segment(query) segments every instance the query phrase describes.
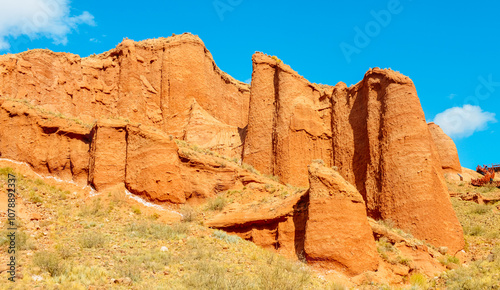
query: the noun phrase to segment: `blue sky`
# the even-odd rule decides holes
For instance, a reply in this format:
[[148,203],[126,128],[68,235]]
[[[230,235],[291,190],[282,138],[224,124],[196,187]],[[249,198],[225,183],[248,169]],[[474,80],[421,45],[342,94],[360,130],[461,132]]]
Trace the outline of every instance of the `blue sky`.
[[17,0],[2,4],[0,15],[0,53],[17,53],[28,49],[41,48],[74,53],[83,56],[106,51],[114,47],[126,37],[136,40],[168,36],[188,32],[199,35],[213,55],[219,67],[239,80],[246,81],[251,77],[251,55],[256,51],[261,51],[278,57],[312,82],[334,85],[341,80],[349,85],[357,83],[370,67],[392,68],[410,77],[415,83],[428,122],[436,119],[455,140],[463,167],[475,168],[477,164],[500,163],[500,123],[495,122],[500,118],[499,100],[500,96],[500,22],[499,18],[500,4],[492,1],[478,1],[474,2],[407,0],[371,1],[276,1],[238,0],[194,1],[121,1]]

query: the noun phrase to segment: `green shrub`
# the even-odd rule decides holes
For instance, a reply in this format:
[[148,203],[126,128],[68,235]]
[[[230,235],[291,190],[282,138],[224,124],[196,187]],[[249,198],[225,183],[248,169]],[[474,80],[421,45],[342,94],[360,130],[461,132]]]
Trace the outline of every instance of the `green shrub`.
[[226,206],[227,202],[226,198],[224,196],[220,195],[213,199],[209,200],[207,204],[207,210],[216,211],[220,211]]
[[475,205],[471,211],[472,214],[477,214],[482,215],[480,214],[485,214],[491,211],[491,208],[487,205],[481,205],[477,204],[479,205]]
[[234,243],[232,244],[239,243],[241,240],[241,238],[237,236],[233,235],[231,235],[223,231],[219,230],[215,230],[213,234],[213,236],[228,243]]
[[182,218],[181,220],[184,222],[192,222],[196,220],[198,216],[198,212],[192,207],[189,205],[186,204],[181,206],[180,211]]
[[104,246],[106,239],[104,235],[98,232],[94,231],[90,231],[82,234],[80,238],[80,242],[83,248],[101,248]]
[[35,266],[39,267],[43,271],[48,272],[51,276],[55,276],[59,275],[63,273],[65,269],[63,262],[61,258],[57,253],[46,251],[41,251],[34,254],[33,258],[33,262]]

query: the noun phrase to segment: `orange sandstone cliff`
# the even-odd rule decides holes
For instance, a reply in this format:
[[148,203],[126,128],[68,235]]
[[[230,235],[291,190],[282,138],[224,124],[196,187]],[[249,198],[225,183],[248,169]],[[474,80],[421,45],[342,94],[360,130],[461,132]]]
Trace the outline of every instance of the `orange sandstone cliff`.
[[451,138],[447,135],[444,132],[437,124],[431,122],[428,124],[431,135],[436,145],[439,154],[441,165],[445,173],[462,173],[462,169],[459,158],[457,149],[455,144]]
[[[308,167],[312,160],[322,159],[327,167],[336,167],[341,176],[356,188],[362,199],[331,200],[311,194],[308,208],[311,228],[318,212],[337,218],[338,213],[329,210],[330,205],[352,203],[352,210],[361,213],[364,209],[369,217],[387,220],[436,246],[446,246],[454,254],[464,246],[462,229],[451,206],[441,167],[448,168],[440,155],[443,150],[439,142],[435,141],[428,126],[413,83],[409,78],[391,70],[371,69],[358,84],[348,87],[343,83],[332,86],[312,84],[279,60],[261,53],[253,55],[253,70],[251,86],[235,80],[217,67],[210,53],[198,37],[188,34],[173,37],[135,42],[126,39],[114,49],[99,55],[82,58],[72,54],[35,50],[13,55],[0,55],[0,89],[1,101],[0,157],[26,162],[38,171],[90,184],[99,191],[121,183],[131,192],[156,202],[183,203],[207,198],[229,189],[250,184],[260,184],[259,177],[233,165],[222,164],[220,160],[202,159],[179,148],[174,139],[183,140],[250,164],[264,174],[277,176],[282,183],[314,188]],[[303,220],[304,202],[291,202],[282,215],[272,217],[268,223],[258,223],[259,230],[243,231],[254,241],[263,240],[262,244],[272,247],[282,243],[287,252],[308,251],[307,222],[293,224],[292,219]],[[334,248],[317,249],[309,247],[312,261],[334,261],[353,269],[366,269],[375,267],[373,261],[363,265],[352,264]],[[305,231],[304,241],[295,243],[290,232]],[[56,117],[35,111],[33,105],[56,113]],[[72,117],[93,125],[84,126],[71,122]],[[321,237],[310,234],[308,240],[319,241]],[[283,240],[269,238],[277,231]],[[250,226],[244,219],[241,226]],[[20,99],[27,104],[8,99]],[[347,219],[345,223],[358,223]],[[327,225],[333,229],[338,225]]]

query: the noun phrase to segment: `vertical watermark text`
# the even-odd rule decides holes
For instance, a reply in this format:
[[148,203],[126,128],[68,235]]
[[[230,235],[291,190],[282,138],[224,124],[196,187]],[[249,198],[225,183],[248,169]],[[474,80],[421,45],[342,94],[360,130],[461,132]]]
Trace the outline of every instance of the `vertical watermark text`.
[[17,232],[16,223],[16,201],[17,197],[16,188],[16,176],[9,173],[8,176],[8,192],[7,196],[8,200],[7,215],[7,226],[8,252],[10,256],[7,264],[8,270],[8,280],[14,282],[16,277],[16,267],[17,263],[16,258],[16,230]]

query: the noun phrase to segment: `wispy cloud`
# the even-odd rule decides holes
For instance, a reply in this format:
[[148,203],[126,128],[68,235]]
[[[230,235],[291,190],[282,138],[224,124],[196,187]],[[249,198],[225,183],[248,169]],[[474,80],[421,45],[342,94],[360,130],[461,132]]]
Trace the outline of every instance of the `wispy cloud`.
[[462,107],[455,107],[448,109],[443,112],[436,115],[434,122],[440,126],[446,134],[453,138],[465,138],[471,136],[475,132],[485,130],[487,127],[488,123],[493,123],[497,122],[494,113],[483,111],[479,106],[465,105]]
[[85,11],[81,15],[73,16],[70,13],[70,0],[20,0],[12,1],[0,0],[1,7],[0,12],[0,50],[9,49],[11,45],[8,40],[9,36],[16,38],[20,36],[25,35],[32,39],[40,37],[45,37],[53,40],[54,44],[61,44],[65,45],[68,41],[67,36],[80,25],[84,24],[95,26],[94,18],[89,12]]

